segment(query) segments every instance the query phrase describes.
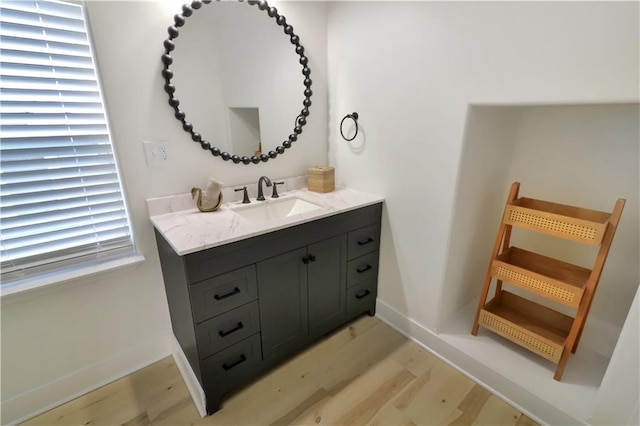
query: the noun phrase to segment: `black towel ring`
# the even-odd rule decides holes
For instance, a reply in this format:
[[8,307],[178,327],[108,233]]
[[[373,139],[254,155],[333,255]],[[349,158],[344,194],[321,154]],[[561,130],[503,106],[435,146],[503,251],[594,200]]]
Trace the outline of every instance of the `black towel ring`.
[[[358,113],[356,112],[351,113],[353,114],[349,114],[344,117],[343,118],[340,124],[340,131],[342,138],[346,140],[346,141],[350,141],[354,140],[358,133],[358,125],[357,121],[359,117]],[[350,118],[354,121],[355,127],[355,134],[350,139],[346,138],[343,132],[343,125],[344,121],[348,118]]]

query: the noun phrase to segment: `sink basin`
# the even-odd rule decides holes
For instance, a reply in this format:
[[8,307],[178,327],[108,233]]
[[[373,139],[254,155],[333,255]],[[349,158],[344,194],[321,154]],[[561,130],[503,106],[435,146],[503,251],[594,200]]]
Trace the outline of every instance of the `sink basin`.
[[256,204],[238,206],[231,209],[237,214],[253,222],[260,223],[265,223],[313,211],[322,209],[322,207],[310,202],[297,198],[287,198],[289,199],[270,200]]

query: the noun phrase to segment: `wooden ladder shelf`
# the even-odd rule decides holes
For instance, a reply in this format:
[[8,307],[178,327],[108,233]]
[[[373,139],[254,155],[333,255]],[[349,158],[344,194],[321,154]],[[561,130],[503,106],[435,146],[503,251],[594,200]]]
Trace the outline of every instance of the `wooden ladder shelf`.
[[[480,325],[557,364],[554,379],[560,381],[570,353],[576,351],[611,244],[625,203],[625,199],[618,199],[611,213],[597,211],[522,197],[518,198],[520,183],[515,181],[511,186],[484,283],[472,331],[476,336]],[[599,248],[593,267],[588,269],[518,248],[510,246],[511,233],[514,226],[578,242]],[[503,289],[503,282],[549,300],[563,304],[577,310],[573,317],[561,313]],[[497,279],[493,300],[487,302],[492,279]]]

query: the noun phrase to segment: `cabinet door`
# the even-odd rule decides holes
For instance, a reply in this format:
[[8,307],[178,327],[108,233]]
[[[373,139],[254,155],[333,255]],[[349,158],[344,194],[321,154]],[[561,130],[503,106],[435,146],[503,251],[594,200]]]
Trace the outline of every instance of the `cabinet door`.
[[344,321],[346,316],[346,259],[347,235],[343,234],[308,246],[308,256],[311,260],[308,265],[308,295],[310,336],[314,338],[322,335],[341,325]]
[[257,265],[260,319],[262,334],[263,356],[265,360],[271,360],[289,354],[308,341],[307,271],[307,266],[304,262],[307,252],[306,248],[301,248],[258,263]]

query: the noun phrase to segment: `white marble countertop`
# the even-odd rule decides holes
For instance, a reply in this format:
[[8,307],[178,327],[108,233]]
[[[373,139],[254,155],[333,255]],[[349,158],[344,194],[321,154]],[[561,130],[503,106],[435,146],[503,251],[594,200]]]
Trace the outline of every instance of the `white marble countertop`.
[[216,212],[205,213],[199,212],[188,194],[147,200],[151,223],[164,237],[179,255],[185,255],[285,228],[382,202],[382,197],[346,188],[340,188],[328,193],[318,193],[309,191],[305,188],[283,192],[276,201],[269,198],[262,202],[252,199],[252,204],[276,202],[284,199],[296,197],[320,206],[320,209],[272,221],[265,224],[253,222],[235,213],[232,209],[243,204],[239,201],[226,203]]

